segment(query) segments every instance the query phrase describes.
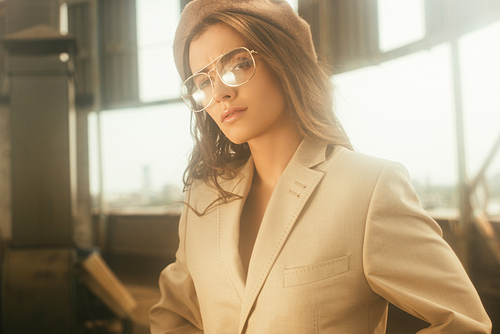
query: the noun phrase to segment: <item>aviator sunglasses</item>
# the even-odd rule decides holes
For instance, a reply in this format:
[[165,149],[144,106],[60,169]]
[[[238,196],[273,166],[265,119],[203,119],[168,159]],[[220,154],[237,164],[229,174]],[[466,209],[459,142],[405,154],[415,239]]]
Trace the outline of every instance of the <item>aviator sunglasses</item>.
[[[211,71],[215,71],[222,82],[229,87],[238,87],[248,82],[254,76],[256,69],[255,59],[252,55],[258,52],[243,47],[239,47],[219,56],[203,68],[195,73],[184,81],[181,90],[182,98],[190,109],[195,112],[199,112],[205,110],[212,102],[214,98],[214,79],[210,75]],[[207,68],[215,62],[215,67],[207,72]]]

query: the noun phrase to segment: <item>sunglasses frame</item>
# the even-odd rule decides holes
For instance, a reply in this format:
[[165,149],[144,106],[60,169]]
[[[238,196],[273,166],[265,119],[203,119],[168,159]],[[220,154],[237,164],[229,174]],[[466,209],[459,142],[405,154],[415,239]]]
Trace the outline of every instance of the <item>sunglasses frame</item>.
[[[183,83],[181,87],[181,93],[186,84],[187,81],[198,75],[206,75],[209,79],[211,84],[212,92],[212,96],[207,106],[201,109],[197,110],[190,107],[186,99],[193,95],[181,95],[181,96],[188,108],[194,112],[199,112],[203,111],[211,105],[213,101],[215,89],[214,85],[214,81],[209,74],[214,70],[223,84],[229,87],[238,87],[246,83],[252,79],[255,74],[256,70],[256,63],[253,54],[258,54],[258,52],[254,50],[250,50],[245,47],[238,47],[219,56],[212,61],[201,69],[196,72],[186,79]],[[247,51],[250,55],[253,63],[254,68],[254,72],[247,80],[242,83],[234,85],[228,84],[223,80],[217,68],[220,60],[225,56],[239,49]],[[215,62],[215,67],[207,72],[203,72],[206,68],[213,64]]]

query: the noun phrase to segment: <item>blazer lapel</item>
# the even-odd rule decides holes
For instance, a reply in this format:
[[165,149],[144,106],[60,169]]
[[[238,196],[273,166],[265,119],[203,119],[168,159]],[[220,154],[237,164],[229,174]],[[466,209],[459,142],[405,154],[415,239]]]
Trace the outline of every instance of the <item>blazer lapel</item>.
[[264,215],[251,257],[241,311],[239,333],[243,330],[251,309],[269,273],[301,211],[310,196],[323,176],[322,172],[316,171],[311,168],[325,161],[326,144],[320,144],[304,139],[299,146],[295,154],[285,169],[278,182],[269,201],[267,209]]
[[228,190],[244,198],[241,200],[235,200],[227,204],[218,206],[218,236],[219,254],[222,265],[228,276],[241,301],[244,293],[246,279],[239,251],[239,230],[240,218],[243,207],[251,186],[254,169],[254,164],[251,156],[246,164],[241,168],[240,173],[236,178],[223,186]]

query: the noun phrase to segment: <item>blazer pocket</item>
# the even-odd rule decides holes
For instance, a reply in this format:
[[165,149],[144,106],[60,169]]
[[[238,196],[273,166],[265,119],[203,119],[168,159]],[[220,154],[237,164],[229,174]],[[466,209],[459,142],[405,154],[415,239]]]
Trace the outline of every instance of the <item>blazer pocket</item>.
[[316,282],[322,280],[344,273],[348,271],[349,256],[346,256],[316,264],[297,268],[285,269],[284,274],[284,286],[287,287],[294,286]]

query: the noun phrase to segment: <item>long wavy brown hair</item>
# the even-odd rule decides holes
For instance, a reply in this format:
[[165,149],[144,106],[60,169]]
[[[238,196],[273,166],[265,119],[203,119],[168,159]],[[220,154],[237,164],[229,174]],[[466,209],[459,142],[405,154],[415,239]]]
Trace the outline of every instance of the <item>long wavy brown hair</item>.
[[[282,85],[286,100],[287,108],[303,136],[318,142],[343,146],[352,150],[352,146],[342,126],[334,113],[333,99],[333,87],[324,66],[318,60],[313,58],[287,35],[271,24],[252,16],[239,13],[225,12],[211,15],[197,25],[187,38],[184,57],[185,78],[190,76],[189,54],[189,44],[210,27],[217,24],[224,24],[238,32],[248,43],[247,47],[256,50],[269,67],[277,76]],[[235,169],[248,159],[251,153],[248,144],[235,144],[230,141],[206,112],[194,113],[191,129],[194,140],[194,147],[183,177],[185,191],[196,180],[202,180],[217,191],[219,196],[202,214],[209,210],[215,204],[226,203],[240,197],[221,187],[219,183],[220,179],[233,179],[236,175]]]

